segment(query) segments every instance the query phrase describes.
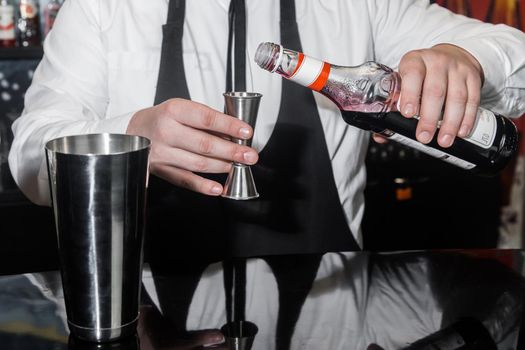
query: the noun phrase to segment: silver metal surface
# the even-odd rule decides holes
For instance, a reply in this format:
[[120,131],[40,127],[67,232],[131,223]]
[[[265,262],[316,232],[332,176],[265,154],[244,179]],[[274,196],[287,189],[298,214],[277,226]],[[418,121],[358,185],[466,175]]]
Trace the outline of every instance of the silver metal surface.
[[[232,168],[224,185],[223,197],[236,200],[247,200],[259,197],[250,167],[247,165],[239,163],[233,163]],[[223,94],[225,101],[225,105],[226,109],[225,113],[235,117],[247,123],[255,129],[258,110],[262,94],[250,92],[228,92]],[[252,140],[251,138],[247,140],[237,139],[232,140],[241,145],[251,146]]]
[[64,137],[49,141],[45,146],[51,194],[57,230],[62,279],[69,327],[72,333],[82,339],[99,342],[116,340],[133,333],[137,323],[141,281],[143,236],[150,141],[144,137],[116,134],[92,134]]
[[238,200],[246,200],[253,199],[259,197],[250,167],[246,165],[237,163],[233,163],[232,168],[224,185],[224,188],[222,196],[226,198]]

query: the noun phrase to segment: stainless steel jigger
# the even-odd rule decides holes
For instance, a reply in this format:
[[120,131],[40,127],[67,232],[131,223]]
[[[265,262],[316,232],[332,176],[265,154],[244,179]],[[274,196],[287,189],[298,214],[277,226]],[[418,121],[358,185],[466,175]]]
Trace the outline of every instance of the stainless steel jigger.
[[[234,162],[232,168],[224,185],[223,197],[236,200],[247,200],[259,197],[252,174],[250,166],[240,163]],[[225,99],[226,113],[239,119],[247,123],[254,128],[256,121],[260,100],[263,94],[250,92],[228,92],[223,94]],[[233,141],[241,145],[251,146],[252,140],[233,139]]]

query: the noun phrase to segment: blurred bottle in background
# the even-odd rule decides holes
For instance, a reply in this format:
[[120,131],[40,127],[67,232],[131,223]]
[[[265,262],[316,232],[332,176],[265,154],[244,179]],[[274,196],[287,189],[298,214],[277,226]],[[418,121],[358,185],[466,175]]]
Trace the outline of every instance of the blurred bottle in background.
[[51,0],[46,6],[44,10],[44,35],[47,36],[47,35],[52,28],[54,24],[55,19],[62,4],[62,0]]
[[20,0],[19,7],[19,16],[17,25],[19,33],[19,46],[25,47],[40,46],[41,44],[40,25],[38,4],[36,0]]
[[16,47],[15,19],[15,9],[10,0],[0,0],[0,47],[5,48]]

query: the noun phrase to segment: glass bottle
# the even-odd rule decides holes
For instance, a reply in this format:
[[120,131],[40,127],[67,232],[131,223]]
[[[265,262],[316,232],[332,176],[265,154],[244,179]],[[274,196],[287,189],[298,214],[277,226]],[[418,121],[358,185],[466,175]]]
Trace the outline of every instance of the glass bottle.
[[40,46],[41,44],[40,25],[38,3],[34,0],[20,0],[19,7],[18,29],[19,31],[19,45],[23,47]]
[[0,3],[0,47],[7,48],[16,47],[15,19],[15,11],[14,7],[9,0],[1,0]]
[[388,67],[372,61],[353,67],[338,66],[312,58],[301,53],[284,48],[280,45],[266,42],[259,45],[255,55],[255,61],[262,68],[268,71],[277,73],[285,78],[319,92],[333,101],[342,112],[343,119],[349,124],[365,130],[369,130],[447,162],[481,175],[493,176],[506,166],[518,148],[518,135],[516,127],[511,120],[479,107],[476,122],[469,136],[462,138],[457,137],[449,148],[441,147],[437,142],[437,132],[431,142],[423,144],[416,140],[417,118],[406,118],[399,113],[396,107],[400,93],[401,79],[399,74]]
[[51,0],[46,6],[44,13],[44,32],[46,36],[52,28],[59,10],[63,3],[59,0]]

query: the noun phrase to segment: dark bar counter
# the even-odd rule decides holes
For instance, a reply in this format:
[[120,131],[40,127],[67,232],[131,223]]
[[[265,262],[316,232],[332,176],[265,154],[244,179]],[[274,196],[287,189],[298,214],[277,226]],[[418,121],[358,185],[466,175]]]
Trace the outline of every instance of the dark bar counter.
[[[462,250],[458,251],[367,253],[330,253],[323,255],[276,256],[248,260],[246,264],[246,281],[243,293],[246,304],[233,306],[244,309],[239,314],[259,327],[252,349],[377,349],[376,344],[387,350],[401,349],[462,320],[474,320],[480,327],[470,333],[470,341],[477,341],[477,347],[464,349],[492,349],[485,341],[494,342],[499,350],[524,349],[522,329],[523,299],[525,295],[524,252],[517,250]],[[227,319],[224,283],[223,265],[219,262],[205,266],[181,262],[180,266],[165,271],[152,273],[146,264],[140,319],[136,336],[116,343],[101,345],[86,343],[69,336],[58,271],[48,271],[41,274],[10,274],[7,268],[0,277],[0,345],[1,350],[22,349],[199,349],[202,345],[214,343]],[[457,349],[441,342],[441,347],[429,347],[423,349]],[[210,348],[226,349],[220,344]]]

